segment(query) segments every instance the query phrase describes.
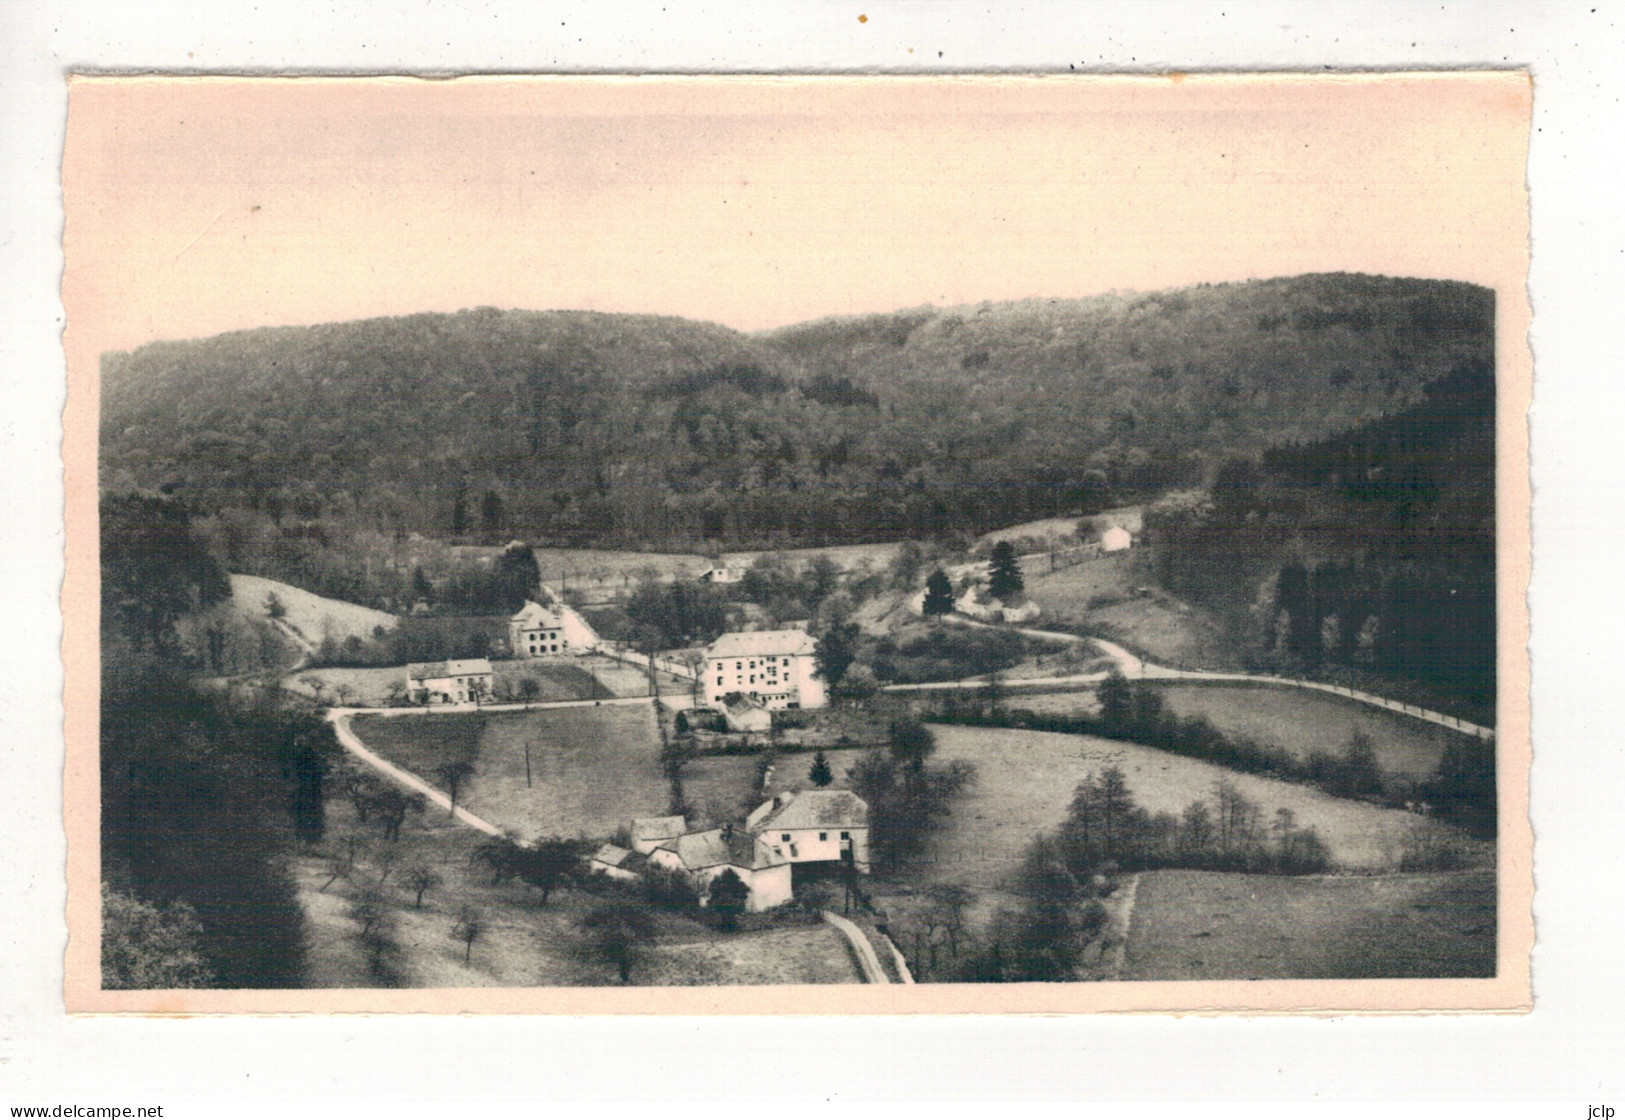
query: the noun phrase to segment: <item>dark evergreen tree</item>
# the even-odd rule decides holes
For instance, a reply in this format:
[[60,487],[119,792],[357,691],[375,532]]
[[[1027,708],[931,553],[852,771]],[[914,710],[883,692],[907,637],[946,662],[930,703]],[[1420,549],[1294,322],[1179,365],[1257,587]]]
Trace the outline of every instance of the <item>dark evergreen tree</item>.
[[947,576],[941,569],[936,569],[927,580],[925,595],[921,611],[927,616],[939,616],[952,613],[954,605],[952,586]]
[[826,755],[820,750],[815,755],[808,774],[809,779],[816,787],[821,788],[829,786],[833,780],[833,774]]
[[999,599],[1006,599],[1023,590],[1024,581],[1014,547],[1007,541],[1000,541],[994,547],[991,558],[988,587],[990,594]]

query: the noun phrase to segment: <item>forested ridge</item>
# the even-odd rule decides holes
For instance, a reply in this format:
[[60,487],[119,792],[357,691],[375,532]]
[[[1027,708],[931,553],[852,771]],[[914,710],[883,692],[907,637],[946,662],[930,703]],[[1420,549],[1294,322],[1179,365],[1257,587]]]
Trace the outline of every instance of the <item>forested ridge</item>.
[[1430,385],[1413,407],[1323,439],[1269,449],[1257,460],[1235,459],[1219,467],[1209,499],[1195,505],[1166,507],[1147,515],[1146,528],[1160,582],[1238,619],[1238,643],[1257,666],[1292,672],[1350,670],[1421,682],[1473,704],[1478,719],[1493,719],[1496,668],[1495,381],[1488,365],[1466,363]]
[[1334,274],[1067,301],[1038,300],[815,322],[752,336],[711,324],[648,316],[482,309],[303,328],[268,328],[104,356],[101,475],[106,490],[169,489],[198,510],[248,509],[284,526],[335,518],[355,528],[451,535],[524,536],[549,543],[679,548],[813,545],[984,530],[1035,516],[1072,513],[1205,480],[1223,457],[1321,438],[1419,402],[1425,387],[1464,361],[1490,360],[1492,293],[1465,284]]

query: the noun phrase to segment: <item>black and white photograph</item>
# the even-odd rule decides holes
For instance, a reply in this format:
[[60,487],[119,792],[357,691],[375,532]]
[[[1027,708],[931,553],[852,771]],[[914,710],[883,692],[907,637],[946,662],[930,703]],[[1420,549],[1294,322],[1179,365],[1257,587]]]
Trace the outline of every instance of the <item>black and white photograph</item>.
[[70,1001],[87,1010],[696,1009],[782,1010],[1513,1008],[1529,1002],[1526,347],[1528,81],[1510,73],[996,78],[76,78],[64,170],[69,423],[81,433],[80,590],[64,599],[87,716],[70,723]]

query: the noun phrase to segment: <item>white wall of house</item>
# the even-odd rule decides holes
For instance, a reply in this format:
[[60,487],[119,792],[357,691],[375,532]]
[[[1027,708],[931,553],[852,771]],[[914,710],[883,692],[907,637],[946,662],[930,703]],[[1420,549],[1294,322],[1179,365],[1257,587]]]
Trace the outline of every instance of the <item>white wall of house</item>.
[[750,890],[746,909],[752,912],[764,911],[791,901],[793,897],[793,880],[791,867],[788,863],[753,871],[749,869],[727,864],[722,864],[689,872],[679,855],[667,849],[658,849],[650,853],[650,862],[677,871],[687,871],[699,892],[702,905],[707,905],[707,894],[711,881],[726,870],[732,869]]
[[408,696],[420,703],[434,704],[469,703],[490,696],[493,688],[493,674],[469,674],[471,675],[408,679]]
[[816,661],[812,655],[747,656],[724,658],[708,658],[704,684],[707,703],[719,707],[726,695],[737,692],[756,698],[764,707],[775,710],[790,707],[815,708],[827,705],[827,695],[822,679],[816,676]]
[[802,829],[779,829],[768,826],[757,834],[781,855],[795,863],[842,860],[843,839],[852,844],[853,860],[859,871],[867,873],[870,865],[867,827],[841,829],[837,827]]

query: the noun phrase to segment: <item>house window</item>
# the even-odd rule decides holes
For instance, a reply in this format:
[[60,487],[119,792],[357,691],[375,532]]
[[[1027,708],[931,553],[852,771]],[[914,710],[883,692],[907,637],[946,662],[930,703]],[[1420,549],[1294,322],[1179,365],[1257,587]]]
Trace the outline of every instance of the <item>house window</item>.
[[822,842],[827,840],[827,832],[819,832],[819,840]]
[[724,680],[720,675],[716,682],[719,687],[724,686]]
[[850,833],[846,831],[842,831],[840,834],[840,838],[843,840],[850,840]]
[[781,841],[786,842],[790,841],[791,837],[789,833],[784,833],[786,834],[781,834]]

